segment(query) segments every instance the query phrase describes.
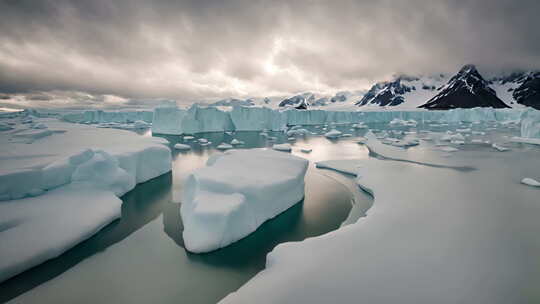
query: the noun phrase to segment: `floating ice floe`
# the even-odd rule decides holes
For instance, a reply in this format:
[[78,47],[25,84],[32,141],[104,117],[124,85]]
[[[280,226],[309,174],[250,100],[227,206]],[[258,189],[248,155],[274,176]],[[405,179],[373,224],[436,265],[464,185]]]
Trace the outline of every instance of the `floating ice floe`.
[[[163,139],[142,137],[127,131],[108,129],[100,129],[80,124],[73,124],[51,120],[46,122],[52,130],[65,130],[53,136],[44,137],[28,145],[11,141],[11,134],[0,134],[0,155],[4,161],[0,162],[0,212],[0,282],[47,260],[56,257],[75,245],[91,236],[113,220],[121,216],[121,201],[119,197],[139,184],[171,170],[171,154]],[[36,129],[41,132],[46,129]]]
[[540,187],[540,182],[534,179],[530,178],[523,178],[520,182],[526,185],[536,187]]
[[307,169],[308,161],[292,155],[264,149],[226,151],[222,154],[214,155],[208,160],[206,167],[197,170],[190,175],[185,182],[181,210],[181,214],[184,227],[183,236],[186,249],[192,252],[208,252],[228,245],[248,235],[259,227],[262,223],[286,210],[301,200],[304,195],[304,176]]
[[191,140],[195,138],[194,136],[183,136],[183,139],[187,141],[187,140]]
[[272,149],[279,151],[290,152],[292,149],[291,145],[287,143],[283,143],[285,144],[274,144],[272,147]]
[[174,149],[182,151],[190,150],[192,146],[185,144],[178,143],[174,145]]

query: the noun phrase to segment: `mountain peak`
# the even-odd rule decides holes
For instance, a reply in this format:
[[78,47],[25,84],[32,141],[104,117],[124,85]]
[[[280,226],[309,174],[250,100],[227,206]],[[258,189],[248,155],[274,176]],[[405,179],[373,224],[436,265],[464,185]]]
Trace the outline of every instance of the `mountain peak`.
[[458,74],[464,74],[475,73],[479,74],[479,73],[475,65],[473,64],[466,64],[459,70]]
[[445,86],[442,87],[437,95],[432,98],[425,104],[419,107],[430,109],[441,109],[464,108],[484,107],[503,108],[510,107],[497,97],[494,90],[490,87],[488,82],[483,78],[474,65],[469,64],[462,67],[457,74],[452,77]]

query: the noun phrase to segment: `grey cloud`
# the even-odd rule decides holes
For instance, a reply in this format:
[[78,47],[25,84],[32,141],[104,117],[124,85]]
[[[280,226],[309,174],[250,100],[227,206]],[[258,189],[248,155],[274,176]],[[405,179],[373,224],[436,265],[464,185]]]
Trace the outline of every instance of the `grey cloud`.
[[[482,0],[476,1],[457,0],[439,1],[420,0],[402,1],[325,1],[321,0],[289,1],[236,0],[228,1],[144,1],[140,0],[50,1],[18,1],[0,0],[0,92],[12,94],[27,94],[53,91],[86,92],[92,96],[116,95],[126,98],[126,105],[171,99],[186,103],[214,98],[293,93],[306,90],[332,91],[364,88],[374,81],[385,79],[396,73],[412,74],[453,72],[466,63],[475,63],[488,74],[507,70],[540,68],[540,32],[536,30],[536,15],[540,8],[539,1]],[[67,93],[62,97],[78,105],[111,105],[97,97],[87,98]],[[50,102],[59,101],[55,96]]]

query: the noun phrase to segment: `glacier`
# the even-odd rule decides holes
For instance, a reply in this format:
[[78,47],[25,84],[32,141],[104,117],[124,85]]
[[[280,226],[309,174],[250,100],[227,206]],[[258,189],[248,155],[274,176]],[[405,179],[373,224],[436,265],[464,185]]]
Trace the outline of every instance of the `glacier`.
[[528,110],[524,112],[521,120],[521,137],[526,138],[540,138],[540,111],[536,110]]
[[208,252],[228,245],[241,239],[257,229],[263,222],[274,217],[302,200],[304,193],[304,177],[308,164],[308,160],[285,153],[263,149],[251,149],[249,150],[230,150],[221,154],[215,154],[210,157],[206,167],[198,169],[187,177],[182,195],[181,214],[184,227],[183,236],[186,249],[194,253]]
[[[485,122],[520,122],[523,116],[539,115],[537,110],[519,108],[513,109],[496,109],[488,108],[456,109],[441,111],[415,110],[393,111],[387,110],[351,111],[329,111],[317,109],[311,110],[285,109],[273,109],[265,107],[246,107],[242,106],[224,107],[206,107],[198,105],[194,105],[187,109],[183,109],[169,105],[155,108],[152,123],[152,132],[158,134],[168,134],[175,135],[208,132],[251,131],[287,131],[290,126],[309,125],[356,124],[363,127],[365,123],[397,123],[411,126],[417,123],[435,122],[444,123],[453,123],[468,122],[472,123]],[[534,121],[539,119],[535,116]]]

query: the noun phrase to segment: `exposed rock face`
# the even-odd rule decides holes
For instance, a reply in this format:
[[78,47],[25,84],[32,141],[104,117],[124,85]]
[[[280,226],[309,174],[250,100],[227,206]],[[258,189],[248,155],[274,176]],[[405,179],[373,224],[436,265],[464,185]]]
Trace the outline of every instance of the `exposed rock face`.
[[449,80],[447,84],[440,89],[438,94],[433,97],[426,103],[419,107],[429,109],[439,109],[470,108],[481,107],[504,108],[510,108],[502,100],[498,98],[494,90],[489,86],[489,82],[482,77],[474,65],[465,65],[458,73]]
[[405,93],[410,92],[417,89],[413,86],[408,86],[402,83],[405,80],[417,80],[417,78],[413,78],[405,76],[401,76],[390,82],[381,82],[376,84],[365,94],[361,100],[356,103],[356,105],[361,106],[367,105],[369,104],[373,105],[386,106],[395,106],[400,104],[404,102],[405,100],[403,96]]
[[523,105],[532,107],[540,110],[540,72],[535,72],[533,73],[529,73],[517,80],[521,85],[513,91],[513,96],[517,103]]

